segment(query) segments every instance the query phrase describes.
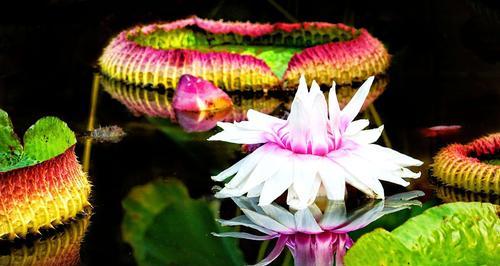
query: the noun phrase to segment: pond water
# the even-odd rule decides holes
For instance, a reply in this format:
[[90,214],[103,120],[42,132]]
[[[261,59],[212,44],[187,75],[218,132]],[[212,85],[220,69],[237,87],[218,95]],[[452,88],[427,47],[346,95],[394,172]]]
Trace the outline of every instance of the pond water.
[[[215,183],[209,177],[228,167],[246,154],[240,145],[205,141],[217,131],[213,122],[223,117],[229,120],[244,118],[245,109],[254,108],[281,117],[286,116],[292,94],[269,95],[244,93],[231,95],[238,109],[232,113],[204,116],[174,113],[166,107],[171,94],[161,91],[147,90],[114,82],[100,75],[93,65],[106,40],[124,26],[142,22],[142,18],[134,18],[141,21],[103,21],[103,26],[94,21],[77,20],[74,25],[60,25],[51,21],[11,26],[2,25],[0,34],[11,37],[11,41],[2,42],[5,52],[0,53],[0,107],[9,113],[18,132],[22,132],[40,117],[48,115],[58,116],[81,136],[86,132],[90,124],[95,127],[113,125],[123,128],[127,135],[117,143],[91,143],[80,137],[76,152],[92,183],[91,202],[93,206],[92,215],[77,223],[77,228],[62,228],[53,237],[72,236],[65,240],[76,244],[72,245],[66,256],[69,262],[78,261],[76,250],[80,252],[80,263],[84,265],[135,265],[132,247],[123,240],[124,201],[131,189],[159,179],[165,180],[178,179],[187,187],[191,198],[218,202],[212,197]],[[366,27],[386,45],[393,58],[388,75],[380,78],[385,79],[384,90],[361,115],[370,119],[372,125],[379,123],[385,124],[385,133],[378,143],[424,161],[421,178],[412,181],[408,189],[383,182],[387,195],[413,190],[421,190],[426,194],[418,199],[424,205],[384,216],[366,227],[350,234],[354,240],[377,227],[393,229],[426,208],[450,201],[483,201],[499,203],[498,196],[462,192],[438,184],[431,176],[432,157],[445,145],[455,142],[466,143],[473,139],[499,130],[500,72],[498,46],[499,21],[480,20],[481,9],[472,9],[467,3],[451,4],[460,8],[449,17],[427,14],[419,24],[410,19],[417,17],[412,11],[409,18],[402,18],[397,9],[390,9],[387,14],[376,8],[374,15],[354,24]],[[247,262],[254,263],[259,255],[262,242],[242,240],[240,246]],[[439,125],[460,125],[460,129],[441,136],[427,136],[424,129]],[[237,211],[230,199],[220,202],[220,217],[231,219]],[[484,37],[476,36],[479,40],[473,43],[468,36],[473,32],[487,32],[488,28],[496,31],[496,36]],[[12,247],[1,245],[0,260],[12,252]],[[428,12],[438,12],[449,7],[437,4],[426,8]],[[27,246],[42,246],[40,257],[51,250],[41,241]],[[365,15],[367,10],[354,8],[353,15]],[[163,241],[177,241],[168,235],[161,235]],[[363,203],[350,200],[348,209]],[[405,29],[418,30],[419,34],[407,34]],[[278,266],[286,257],[285,252],[276,262]],[[349,191],[353,197],[362,195]]]

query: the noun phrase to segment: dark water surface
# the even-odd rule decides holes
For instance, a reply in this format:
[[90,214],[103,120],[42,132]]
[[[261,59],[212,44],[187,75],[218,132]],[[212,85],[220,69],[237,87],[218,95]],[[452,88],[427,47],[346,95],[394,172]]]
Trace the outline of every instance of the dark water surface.
[[[29,9],[21,12],[19,7],[11,7],[1,10],[5,15],[0,26],[0,107],[9,113],[18,133],[22,132],[40,117],[48,115],[58,116],[77,132],[85,132],[94,106],[95,126],[118,125],[128,134],[120,143],[93,143],[90,152],[82,141],[77,147],[77,155],[85,165],[84,153],[89,152],[88,171],[93,187],[91,199],[94,209],[80,252],[82,265],[134,265],[131,247],[122,241],[121,224],[123,216],[122,200],[132,188],[156,179],[177,178],[185,184],[192,198],[211,197],[214,183],[209,177],[224,169],[243,156],[240,146],[204,141],[212,133],[186,133],[177,125],[167,120],[134,115],[122,104],[105,91],[96,73],[95,63],[102,49],[110,38],[120,30],[131,25],[159,20],[171,20],[195,13],[202,17],[208,17],[262,21],[286,21],[286,17],[264,0],[260,11],[249,1],[216,1],[210,4],[203,1],[175,1],[168,7],[150,3],[143,3],[137,7],[129,3],[100,5],[92,1],[63,1],[42,6],[39,12]],[[424,161],[421,178],[413,182],[408,189],[420,189],[427,194],[420,199],[427,207],[450,199],[446,196],[454,190],[437,186],[428,175],[432,157],[444,145],[454,142],[464,142],[500,130],[500,64],[500,24],[498,4],[491,1],[412,1],[407,8],[398,3],[370,4],[322,3],[318,1],[278,1],[300,20],[320,20],[345,23],[366,28],[384,43],[393,56],[385,92],[375,101],[372,110],[376,111],[385,126],[386,137],[394,149]],[[454,134],[433,138],[422,136],[420,129],[438,125],[461,125],[461,130]],[[395,228],[411,215],[407,211],[369,227],[364,232],[376,226]],[[248,262],[255,260],[259,242],[241,241]],[[221,215],[227,219],[234,215],[234,206],[228,201],[222,203]],[[387,196],[405,189],[384,183]],[[481,195],[465,195],[459,199],[471,198],[498,201],[498,199]],[[92,97],[93,82],[98,84],[96,97]]]

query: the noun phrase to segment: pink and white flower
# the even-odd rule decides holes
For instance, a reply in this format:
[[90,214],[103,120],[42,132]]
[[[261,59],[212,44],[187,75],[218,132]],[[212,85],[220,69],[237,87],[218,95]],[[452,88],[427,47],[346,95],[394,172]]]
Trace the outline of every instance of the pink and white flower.
[[380,182],[382,180],[406,186],[410,183],[402,178],[418,178],[421,174],[410,171],[407,166],[420,166],[422,162],[388,148],[373,143],[381,136],[383,127],[364,130],[370,123],[367,119],[354,120],[364,102],[374,78],[370,77],[358,90],[347,105],[341,111],[337,100],[334,83],[330,90],[328,107],[325,98],[317,83],[313,80],[310,92],[302,75],[287,121],[251,110],[247,114],[248,121],[230,123],[218,122],[223,131],[213,136],[208,140],[217,140],[241,144],[264,144],[252,153],[216,176],[211,177],[217,182],[233,177],[215,196],[220,198],[241,196],[245,194],[249,197],[260,196],[259,205],[268,205],[288,189],[287,202],[291,207],[298,209],[304,208],[312,203],[320,191],[324,192],[330,200],[343,200],[345,195],[345,182],[374,198],[384,198],[384,190]]
[[263,235],[257,235],[245,232],[236,232],[214,233],[214,235],[222,237],[230,237],[262,241],[273,239],[277,239],[276,245],[266,258],[256,265],[262,266],[267,265],[277,258],[286,246],[291,251],[296,266],[326,266],[332,265],[335,257],[335,265],[342,265],[343,259],[347,249],[351,247],[353,242],[348,233],[362,228],[383,216],[416,205],[422,205],[419,201],[411,199],[424,195],[421,191],[413,191],[395,195],[376,202],[372,201],[353,210],[347,210],[344,201],[329,201],[325,210],[322,210],[314,203],[306,208],[292,212],[274,203],[266,206],[258,206],[256,198],[238,197],[232,199],[244,214],[229,220],[218,220],[223,226],[244,226],[263,233]]

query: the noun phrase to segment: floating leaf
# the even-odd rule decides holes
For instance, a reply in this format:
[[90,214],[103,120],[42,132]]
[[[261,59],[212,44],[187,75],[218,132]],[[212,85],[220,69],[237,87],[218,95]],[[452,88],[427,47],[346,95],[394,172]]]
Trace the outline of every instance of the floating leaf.
[[154,181],[146,185],[134,188],[123,202],[125,213],[122,230],[124,239],[134,248],[134,257],[139,265],[243,265],[244,263],[241,253],[232,241],[213,237],[210,233],[219,231],[208,203],[200,200],[194,200],[189,197],[187,190],[179,181]]
[[0,172],[4,172],[16,169],[34,165],[53,158],[65,152],[70,147],[76,143],[76,139],[74,134],[69,128],[66,123],[55,117],[45,117],[40,119],[25,132],[24,139],[24,149],[13,129],[12,124],[6,112],[0,109]]
[[66,123],[55,117],[45,117],[40,119],[26,131],[24,138],[25,156],[41,162],[52,158],[62,153],[77,142],[74,133],[69,128]]
[[500,220],[497,215],[497,206],[486,203],[466,203],[460,202],[446,204],[429,209],[422,214],[410,219],[404,224],[391,232],[382,229],[378,229],[361,237],[347,254],[345,258],[345,264],[349,266],[364,265],[442,265],[445,261],[447,265],[497,265],[500,260],[500,233]]

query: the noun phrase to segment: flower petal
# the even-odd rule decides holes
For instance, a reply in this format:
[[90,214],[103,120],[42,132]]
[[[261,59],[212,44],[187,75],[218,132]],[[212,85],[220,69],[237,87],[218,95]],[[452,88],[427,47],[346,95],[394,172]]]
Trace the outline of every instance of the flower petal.
[[278,235],[270,235],[272,236],[266,235],[263,236],[255,235],[243,232],[224,232],[222,233],[212,233],[212,235],[219,237],[229,237],[242,239],[255,240],[260,241],[269,240],[278,237]]
[[243,226],[257,230],[263,233],[269,235],[273,235],[277,233],[257,225],[254,223],[244,215],[240,215],[230,220],[217,219],[218,222],[223,226]]
[[[314,186],[315,186],[318,169],[319,162],[317,162],[317,157],[310,155],[295,155],[293,158],[293,170],[294,168],[293,177],[293,187],[299,198],[302,203],[308,202],[311,196],[312,191]],[[317,195],[313,195],[314,197]]]
[[293,165],[289,159],[288,161],[283,163],[279,171],[266,181],[262,190],[261,195],[259,201],[259,205],[266,205],[271,203],[288,189],[292,185],[293,179]]
[[346,129],[344,133],[344,135],[351,136],[349,135],[354,135],[358,133],[368,126],[369,124],[369,120],[367,119],[360,119],[352,122],[349,125]]
[[258,185],[247,191],[247,197],[259,197],[261,194],[262,189],[264,185],[264,183],[262,183]]
[[266,181],[276,173],[288,160],[288,151],[284,151],[276,145],[272,144],[265,144],[264,146],[266,154],[262,158],[253,170],[246,180],[239,185],[240,189],[244,191],[248,191]]
[[372,129],[359,131],[358,133],[354,135],[348,136],[349,139],[359,144],[370,144],[378,140],[384,128],[383,124],[382,126],[379,127],[374,129]]
[[333,162],[329,160],[324,160],[320,166],[319,171],[320,178],[321,176],[322,183],[325,188],[327,195],[328,199],[333,200],[344,200],[345,196],[345,178],[349,175],[344,169]]
[[374,177],[374,173],[370,171],[371,169],[367,168],[365,162],[361,159],[355,156],[344,156],[339,158],[335,158],[335,162],[339,164],[347,172],[351,174],[345,177],[348,183],[362,191],[371,197],[382,198],[384,197],[384,191],[382,186],[376,177]]
[[308,89],[306,81],[304,74],[302,74],[299,80],[299,84],[297,92],[296,92],[294,100],[297,99],[306,99],[308,95]]
[[231,188],[235,188],[247,179],[252,172],[257,166],[263,157],[266,155],[268,148],[265,144],[255,150],[253,153],[249,154],[246,158],[247,159],[240,167],[237,174],[231,179],[231,181],[226,184],[226,187]]
[[261,125],[262,128],[271,128],[275,125],[278,125],[286,123],[286,121],[270,115],[262,113],[252,109],[247,110],[247,117],[248,121],[250,121],[257,124],[257,123]]
[[383,147],[379,145],[374,144],[370,144],[363,147],[365,149],[371,149],[373,153],[377,153],[379,157],[381,160],[385,160],[392,161],[404,167],[413,166],[419,166],[423,164],[423,162],[406,155],[398,152],[389,148]]
[[299,210],[294,214],[295,220],[296,228],[296,231],[309,234],[317,234],[323,232],[323,231],[316,221],[310,210],[307,208]]
[[258,263],[253,266],[264,266],[269,264],[272,262],[280,255],[284,248],[286,243],[288,240],[288,236],[280,236],[275,246],[268,256]]
[[223,171],[217,175],[210,178],[215,181],[222,181],[233,175],[237,173],[240,168],[245,162],[249,156],[246,156],[246,157],[242,159],[228,168]]
[[285,226],[268,216],[263,214],[258,213],[254,211],[247,209],[241,209],[246,216],[253,222],[258,225],[267,229],[270,230],[281,233],[292,233],[294,230]]
[[343,132],[348,125],[357,115],[361,109],[362,106],[369,92],[371,86],[375,77],[371,76],[366,80],[351,99],[347,105],[343,108],[342,112],[341,123],[343,126]]
[[382,212],[384,204],[384,200],[378,202],[375,206],[367,205],[356,211],[350,215],[348,215],[346,223],[332,230],[337,233],[345,233],[357,230],[366,226],[379,218],[384,215]]
[[209,141],[222,141],[239,144],[256,144],[263,143],[267,142],[267,133],[263,131],[259,130],[252,130],[244,129],[240,124],[239,128],[236,124],[222,122],[218,122],[217,125],[223,128],[224,130],[208,138]]
[[345,201],[329,201],[326,209],[320,222],[320,226],[325,230],[331,230],[340,226],[346,223],[347,219],[347,213],[345,203]]
[[285,226],[289,228],[295,228],[295,220],[293,214],[292,214],[281,206],[273,204],[262,206],[261,207],[265,213],[267,215]]
[[329,92],[328,106],[329,108],[329,118],[337,127],[336,120],[338,124],[338,117],[339,119],[341,113],[336,93],[336,84],[333,80],[332,85],[332,86]]

